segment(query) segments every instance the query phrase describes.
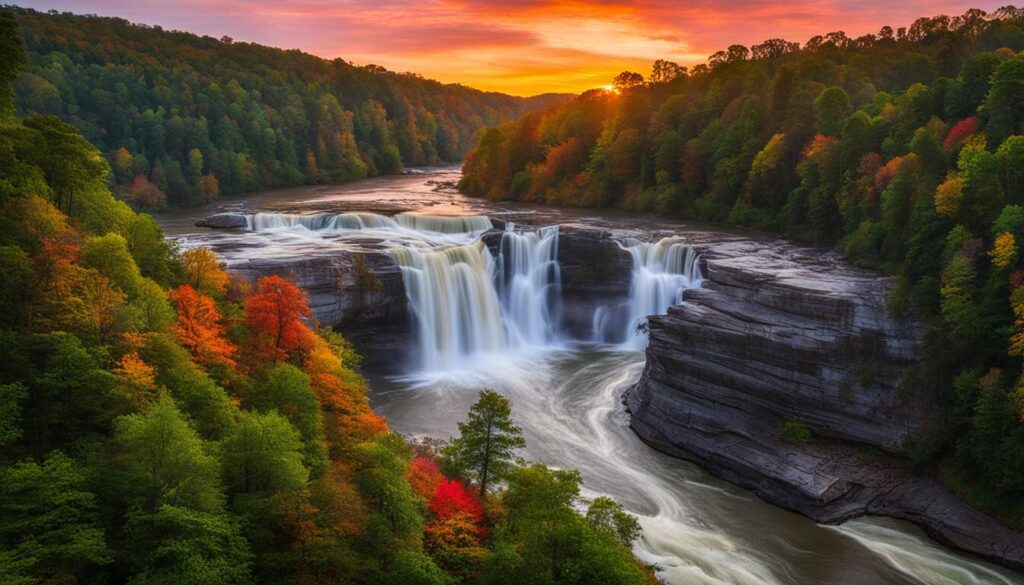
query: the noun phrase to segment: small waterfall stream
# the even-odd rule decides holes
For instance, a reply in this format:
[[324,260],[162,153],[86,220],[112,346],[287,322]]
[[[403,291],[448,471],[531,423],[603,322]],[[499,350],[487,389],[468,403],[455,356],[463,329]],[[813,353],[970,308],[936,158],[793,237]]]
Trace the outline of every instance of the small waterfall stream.
[[665,238],[653,243],[628,240],[622,246],[631,253],[633,264],[633,271],[625,343],[632,348],[643,349],[647,344],[647,334],[640,330],[646,323],[648,316],[665,313],[669,307],[679,302],[684,289],[698,287],[702,279],[698,261],[698,256],[694,249],[679,238]]
[[500,243],[497,285],[500,291],[512,334],[520,344],[541,345],[557,340],[558,309],[560,293],[560,268],[557,257],[558,226],[542,228],[536,231],[519,233],[514,231],[514,225],[509,223]]

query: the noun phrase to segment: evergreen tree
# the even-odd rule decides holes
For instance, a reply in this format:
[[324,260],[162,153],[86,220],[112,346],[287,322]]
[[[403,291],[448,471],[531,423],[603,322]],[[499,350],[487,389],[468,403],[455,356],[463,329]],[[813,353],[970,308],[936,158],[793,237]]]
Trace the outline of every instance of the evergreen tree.
[[514,467],[517,450],[525,446],[521,429],[513,424],[511,418],[511,407],[509,401],[493,390],[485,389],[480,392],[477,402],[472,406],[465,421],[457,424],[461,435],[443,449],[443,456],[451,466],[469,474],[477,480],[481,497],[485,494],[490,483],[501,480]]

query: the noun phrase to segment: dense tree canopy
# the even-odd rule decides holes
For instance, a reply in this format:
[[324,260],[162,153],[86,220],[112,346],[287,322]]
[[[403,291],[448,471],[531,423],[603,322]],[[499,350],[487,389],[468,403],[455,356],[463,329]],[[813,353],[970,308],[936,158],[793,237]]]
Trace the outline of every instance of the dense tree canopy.
[[[335,182],[397,172],[403,167],[460,161],[482,127],[509,120],[566,96],[550,95],[527,99],[434,82],[412,74],[397,74],[373,65],[358,67],[341,59],[325,60],[303,53],[132,24],[122,19],[16,10],[27,49],[27,66],[15,83],[18,109],[25,114],[53,114],[73,124],[100,149],[110,164],[117,194],[134,205],[150,208],[201,203],[223,194],[299,184]],[[20,45],[15,24],[7,17],[0,25],[0,47],[9,46],[15,58],[0,65],[0,86],[6,87],[17,73]]]
[[930,387],[947,417],[933,425],[931,438],[914,445],[915,462],[930,466],[974,503],[1024,526],[1024,384],[1021,380],[1024,303],[1021,207],[1024,203],[1024,10],[1009,6],[990,14],[975,9],[955,17],[920,18],[909,27],[851,39],[840,31],[812,38],[802,46],[775,39],[749,49],[735,45],[688,71],[656,63],[653,77],[643,83],[635,73],[616,77],[614,91],[594,90],[576,100],[486,131],[466,160],[461,189],[474,195],[586,206],[613,206],[773,230],[842,250],[853,262],[895,273],[899,283],[889,305],[899,315],[921,316],[928,322],[923,364],[913,382]]
[[[108,186],[112,164],[72,126],[52,116],[11,117],[10,85],[22,54],[13,18],[0,10],[0,299],[0,495],[0,583],[15,585],[129,583],[134,585],[350,583],[354,585],[479,583],[486,578],[485,561],[496,553],[491,530],[499,515],[499,497],[442,475],[430,451],[413,462],[413,449],[370,409],[357,355],[345,339],[313,321],[305,293],[285,278],[271,277],[248,283],[226,273],[209,250],[179,251],[167,244],[156,221],[115,199]],[[118,133],[130,119],[151,124],[132,147],[172,138],[186,124],[205,124],[196,102],[181,110],[165,128],[146,103],[149,90],[170,105],[184,93],[168,91],[167,79],[220,80],[235,98],[248,90],[205,58],[202,47],[235,53],[231,66],[253,74],[244,80],[295,106],[289,113],[300,117],[310,98],[340,125],[353,123],[328,91],[301,75],[323,75],[320,83],[351,82],[359,92],[402,86],[428,101],[446,92],[454,109],[493,102],[519,107],[520,101],[279,51],[168,33],[111,20],[18,13],[48,31],[30,30],[29,42],[54,47],[45,60],[51,72],[75,70],[69,54],[92,63],[58,84],[69,101],[100,103],[133,109],[132,98],[145,112],[120,111],[102,122]],[[210,69],[174,68],[137,49],[152,40],[159,51],[186,53]],[[78,84],[85,69],[119,87],[146,91],[114,99],[97,86],[88,92]],[[188,147],[189,172],[207,173],[215,152]],[[84,34],[74,22],[95,33],[137,35],[139,39],[66,41]],[[251,85],[247,112],[253,116],[275,115]],[[283,77],[267,72],[254,56],[281,60]],[[248,120],[239,107],[223,105],[232,111],[216,118],[225,124]],[[112,159],[115,177],[132,152],[116,151]],[[172,156],[142,177],[175,168]],[[373,106],[384,126],[389,127],[384,109]],[[358,154],[346,164],[369,164]],[[629,559],[628,550],[619,544],[618,557]],[[204,174],[201,188],[216,187]],[[19,83],[39,84],[28,74]]]

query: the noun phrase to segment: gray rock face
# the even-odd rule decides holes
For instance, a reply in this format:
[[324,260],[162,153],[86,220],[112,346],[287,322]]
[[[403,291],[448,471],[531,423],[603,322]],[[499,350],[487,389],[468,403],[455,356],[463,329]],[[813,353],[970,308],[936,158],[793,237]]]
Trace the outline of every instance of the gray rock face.
[[[625,397],[635,431],[653,447],[700,464],[721,477],[748,488],[769,501],[831,524],[865,514],[885,515],[917,522],[937,540],[1018,569],[1024,568],[1024,538],[963,503],[932,478],[915,475],[894,458],[851,447],[854,443],[901,456],[916,442],[925,441],[939,414],[926,389],[913,382],[911,366],[915,363],[920,332],[915,321],[901,321],[886,313],[885,302],[893,283],[874,274],[848,268],[833,260],[788,247],[759,250],[754,243],[711,245],[705,251],[704,287],[687,291],[681,304],[650,320],[650,342],[644,375]],[[784,421],[796,417],[810,429],[815,439],[807,445],[793,445],[778,438]]]
[[562,330],[578,339],[588,339],[591,331],[593,313],[598,306],[611,306],[628,301],[631,281],[632,263],[630,254],[619,246],[609,231],[580,224],[563,224],[560,228],[558,256],[561,269],[562,291]]
[[411,325],[407,308],[407,299],[400,269],[385,251],[350,252],[342,250],[333,255],[281,260],[251,260],[247,263],[231,266],[231,270],[253,281],[263,276],[280,275],[290,278],[307,293],[314,320],[335,327],[358,346],[367,363],[392,363],[407,350]]
[[198,227],[204,227],[218,229],[246,228],[247,224],[247,220],[245,215],[234,213],[220,213],[208,217],[196,222],[195,225]]

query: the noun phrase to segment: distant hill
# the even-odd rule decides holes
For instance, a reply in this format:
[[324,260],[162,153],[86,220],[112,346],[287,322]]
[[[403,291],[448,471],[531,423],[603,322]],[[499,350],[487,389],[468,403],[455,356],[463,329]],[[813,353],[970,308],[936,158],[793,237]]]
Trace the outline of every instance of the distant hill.
[[110,160],[119,194],[143,206],[200,204],[218,195],[299,184],[337,182],[399,171],[402,167],[461,161],[481,129],[571,98],[563,93],[522,98],[424,79],[412,74],[398,74],[377,66],[355,66],[341,59],[327,60],[295,50],[285,50],[130,23],[123,19],[36,11],[11,6],[22,29],[30,63],[15,84],[17,109],[23,114],[54,114],[77,126]]

